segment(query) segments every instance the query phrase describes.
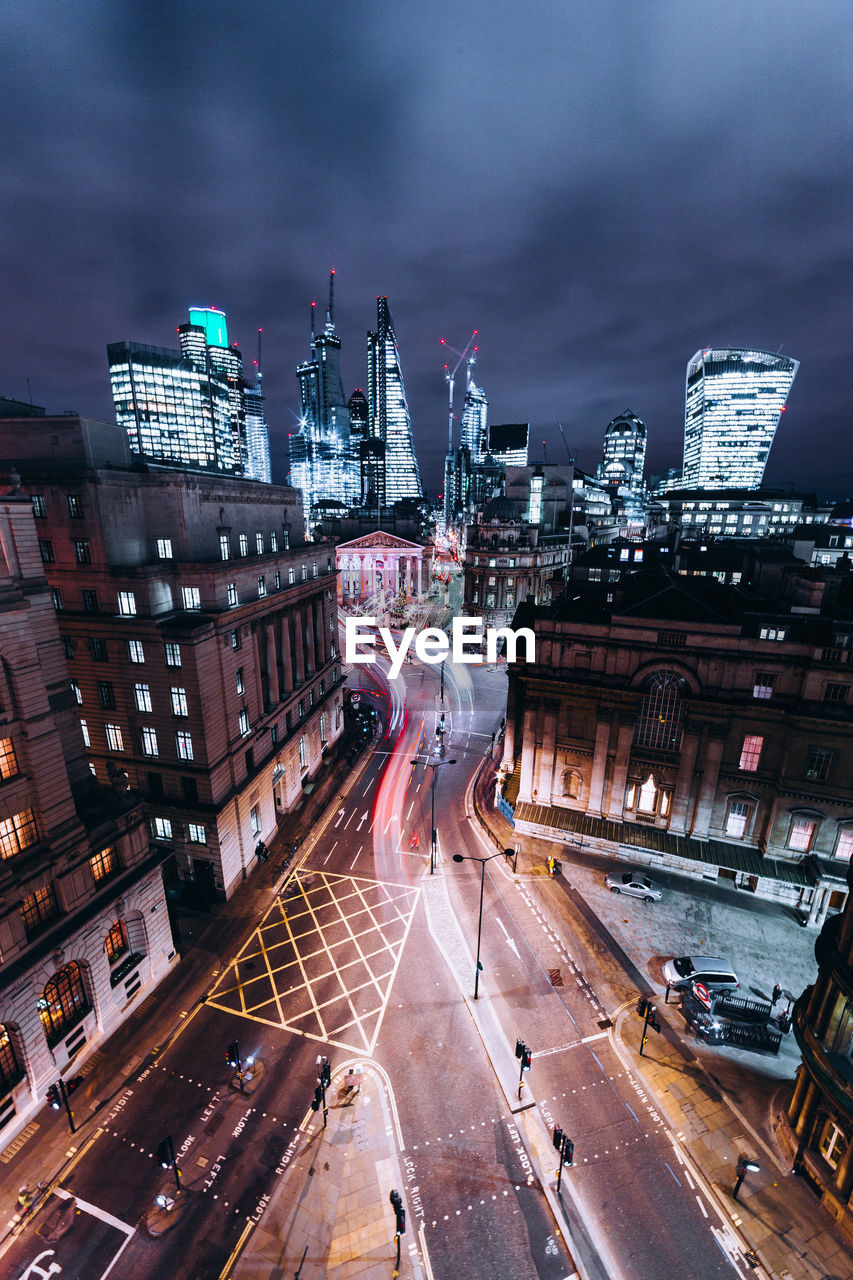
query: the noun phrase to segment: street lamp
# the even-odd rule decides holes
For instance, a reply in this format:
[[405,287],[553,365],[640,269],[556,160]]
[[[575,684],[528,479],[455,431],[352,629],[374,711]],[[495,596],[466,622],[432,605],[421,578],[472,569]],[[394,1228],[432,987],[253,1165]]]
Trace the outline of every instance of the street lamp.
[[431,842],[430,865],[430,874],[434,873],[435,858],[436,850],[436,835],[434,811],[435,786],[437,769],[447,764],[456,764],[455,758],[450,760],[432,761],[428,761],[428,766],[433,770],[433,774],[431,786]]
[[453,854],[453,860],[460,863],[466,860],[475,861],[481,863],[481,881],[479,911],[477,947],[475,977],[474,1000],[478,999],[478,993],[479,973],[481,968],[480,959],[480,952],[482,924],[485,864],[493,858],[504,856],[503,851],[499,851],[484,858],[480,858],[470,855]]

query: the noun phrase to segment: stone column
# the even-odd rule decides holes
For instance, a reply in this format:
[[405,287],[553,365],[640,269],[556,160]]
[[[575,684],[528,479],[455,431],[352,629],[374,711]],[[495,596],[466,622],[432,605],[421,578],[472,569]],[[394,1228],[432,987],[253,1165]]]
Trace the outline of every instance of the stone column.
[[819,885],[815,887],[814,894],[808,917],[808,924],[813,925],[820,926],[825,918],[828,907],[829,896],[829,891],[825,888]]
[[298,686],[305,682],[305,661],[302,610],[297,606],[294,610],[293,617],[296,672],[296,682]]
[[601,712],[596,727],[594,754],[588,806],[587,811],[591,816],[602,817],[602,801],[606,770],[608,749],[611,727],[611,721],[609,712]]
[[304,628],[306,652],[306,669],[309,674],[314,672],[316,668],[314,637],[313,612],[310,602],[304,608]]
[[265,691],[264,684],[264,666],[260,633],[258,627],[252,627],[251,634],[254,663],[255,682],[257,694],[257,703],[260,715],[267,704],[268,684]]
[[533,776],[535,753],[535,730],[538,708],[537,701],[531,701],[525,708],[523,723],[521,749],[521,774],[518,801],[532,802]]
[[506,719],[501,767],[506,772],[511,772],[514,766],[514,737],[518,687],[515,680],[511,679],[509,684],[506,709]]
[[554,772],[558,709],[559,703],[547,701],[543,705],[543,726],[538,785],[538,803],[551,805]]
[[625,792],[636,716],[632,714],[620,714],[613,776],[607,810],[607,817],[620,822],[623,817]]
[[709,726],[709,736],[703,758],[703,771],[700,785],[699,798],[691,834],[698,839],[708,839],[709,826],[715,804],[720,765],[727,731],[721,726]]
[[281,613],[280,618],[280,626],[283,686],[285,692],[290,693],[294,688],[291,651],[289,622],[287,614]]
[[803,1072],[807,1080],[807,1085],[796,1117],[789,1115],[797,1138],[807,1143],[810,1138],[815,1110],[821,1098],[821,1092],[804,1067]]
[[266,627],[266,653],[268,686],[270,703],[274,706],[280,702],[280,689],[278,671],[275,622],[271,621]]
[[699,727],[688,723],[685,727],[673,799],[672,811],[668,830],[674,834],[686,834],[690,807],[692,798],[695,766],[699,743]]
[[322,595],[314,597],[313,605],[315,629],[315,644],[316,660],[318,669],[324,665],[328,658],[327,639],[324,623],[325,618]]

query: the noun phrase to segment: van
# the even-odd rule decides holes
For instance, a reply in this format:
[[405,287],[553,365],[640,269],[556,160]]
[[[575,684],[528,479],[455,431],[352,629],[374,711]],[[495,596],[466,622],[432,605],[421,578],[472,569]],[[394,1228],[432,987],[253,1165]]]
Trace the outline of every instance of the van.
[[733,991],[738,989],[739,983],[730,962],[718,957],[687,956],[666,961],[663,966],[663,978],[670,987],[677,990],[689,988],[691,983],[699,982],[711,991]]

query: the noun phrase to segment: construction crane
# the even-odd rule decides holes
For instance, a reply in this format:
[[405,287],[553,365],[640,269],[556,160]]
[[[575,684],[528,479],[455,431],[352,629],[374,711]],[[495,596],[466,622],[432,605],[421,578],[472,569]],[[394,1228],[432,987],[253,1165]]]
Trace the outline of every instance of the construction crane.
[[452,455],[453,449],[453,412],[454,380],[462,362],[467,360],[466,379],[466,393],[470,385],[471,379],[471,371],[477,359],[478,348],[474,343],[479,331],[475,329],[472,333],[470,340],[463,351],[459,351],[448,344],[445,338],[440,338],[440,344],[446,347],[449,351],[459,357],[451,372],[449,364],[444,365],[445,380],[448,384],[449,393],[448,450],[448,455]]

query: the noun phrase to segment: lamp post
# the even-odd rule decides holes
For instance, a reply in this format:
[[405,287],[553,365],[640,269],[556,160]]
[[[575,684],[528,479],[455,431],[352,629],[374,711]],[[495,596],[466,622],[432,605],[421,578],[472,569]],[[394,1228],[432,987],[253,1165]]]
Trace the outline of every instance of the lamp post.
[[475,977],[474,1000],[478,999],[479,972],[481,968],[480,961],[480,953],[483,907],[485,863],[496,857],[504,856],[501,850],[484,858],[480,858],[470,855],[453,854],[453,860],[460,863],[466,860],[479,862],[481,866],[481,880],[479,910],[477,947]]
[[435,789],[436,777],[437,769],[444,765],[457,763],[455,759],[435,761],[428,761],[428,767],[432,768],[433,774],[431,788],[431,841],[430,864],[430,875],[434,873],[436,846],[436,835],[434,809]]

